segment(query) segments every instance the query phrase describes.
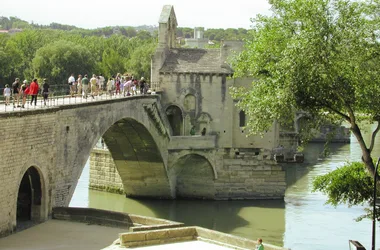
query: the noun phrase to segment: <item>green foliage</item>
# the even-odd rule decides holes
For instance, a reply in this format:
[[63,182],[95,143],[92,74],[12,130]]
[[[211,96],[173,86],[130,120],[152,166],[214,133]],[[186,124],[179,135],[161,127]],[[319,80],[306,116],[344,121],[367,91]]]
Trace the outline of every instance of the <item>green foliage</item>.
[[271,126],[274,118],[283,123],[292,123],[294,110],[302,110],[308,113],[312,121],[322,117],[329,120],[345,119],[350,122],[360,117],[354,117],[355,113],[365,113],[373,120],[380,115],[380,99],[375,96],[380,90],[380,75],[379,69],[376,65],[380,62],[380,58],[377,27],[378,20],[370,5],[366,2],[361,2],[341,0],[292,0],[290,1],[272,1],[274,15],[270,17],[258,16],[253,23],[253,30],[249,32],[249,37],[246,41],[246,50],[234,61],[235,77],[250,76],[255,78],[251,91],[235,89],[232,92],[235,98],[240,99],[239,106],[248,111],[255,117],[255,121],[251,121],[251,127],[253,132],[263,131]]
[[36,54],[32,62],[33,64],[33,68],[36,77],[43,78],[48,78],[50,82],[57,84],[65,84],[68,77],[71,73],[79,74],[80,73],[85,74],[93,71],[94,59],[89,50],[85,47],[69,41],[60,40],[49,44],[39,49]]
[[68,77],[71,73],[80,74],[102,74],[106,77],[119,73],[130,72],[134,72],[137,77],[143,76],[149,79],[150,73],[150,61],[155,49],[157,41],[144,31],[139,31],[136,37],[130,38],[120,35],[114,35],[107,37],[84,35],[74,30],[68,31],[64,31],[48,29],[28,29],[12,35],[8,34],[0,34],[0,86],[12,83],[16,77],[30,80],[35,77],[40,78],[48,78],[50,83],[55,84],[59,84],[66,83]]
[[[367,214],[358,218],[359,220],[366,217],[368,218],[372,218],[373,192],[374,184],[373,177],[366,170],[366,168],[362,162],[354,162],[353,163],[349,163],[327,174],[315,178],[313,182],[313,192],[319,191],[327,195],[328,199],[326,203],[335,206],[341,204],[345,204],[349,206],[360,205],[371,205],[371,208],[366,208]],[[376,209],[376,217],[380,222],[380,209]],[[380,191],[378,188],[377,192],[378,196],[380,196]]]
[[[349,128],[356,138],[362,151],[362,160],[370,175],[366,174],[362,166],[353,164],[317,179],[315,189],[323,191],[329,196],[328,202],[332,204],[346,203],[350,205],[371,201],[369,194],[370,176],[375,174],[373,161],[371,155],[375,144],[376,136],[380,129],[380,77],[380,34],[378,30],[380,21],[378,13],[380,9],[380,1],[320,0],[271,0],[273,15],[269,16],[258,15],[253,21],[252,30],[248,32],[248,37],[245,41],[245,50],[232,62],[235,72],[234,77],[251,77],[253,81],[250,88],[231,88],[231,94],[238,102],[238,106],[245,111],[248,116],[247,124],[253,134],[268,130],[276,119],[283,127],[290,128],[294,122],[295,114],[299,112],[304,114],[301,133],[308,134],[322,123],[336,124],[345,121],[349,124]],[[370,123],[377,123],[378,127],[373,131],[369,143],[363,139],[361,125],[363,121]]]

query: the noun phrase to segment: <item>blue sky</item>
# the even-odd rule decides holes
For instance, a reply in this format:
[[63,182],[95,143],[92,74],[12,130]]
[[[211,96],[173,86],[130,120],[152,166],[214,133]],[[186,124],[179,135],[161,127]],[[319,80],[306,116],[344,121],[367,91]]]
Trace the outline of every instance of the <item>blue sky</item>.
[[27,21],[45,25],[54,22],[72,25],[83,28],[93,28],[109,26],[127,26],[150,25],[157,25],[158,19],[163,5],[173,5],[175,10],[179,27],[186,27],[225,28],[249,28],[251,24],[250,19],[254,17],[259,13],[264,14],[269,14],[269,5],[267,0],[241,0],[229,1],[229,4],[225,4],[225,1],[216,1],[194,0],[190,1],[172,0],[167,1],[159,0],[136,0],[132,1],[128,0],[88,0],[86,1],[80,0],[0,0],[0,16],[15,16]]

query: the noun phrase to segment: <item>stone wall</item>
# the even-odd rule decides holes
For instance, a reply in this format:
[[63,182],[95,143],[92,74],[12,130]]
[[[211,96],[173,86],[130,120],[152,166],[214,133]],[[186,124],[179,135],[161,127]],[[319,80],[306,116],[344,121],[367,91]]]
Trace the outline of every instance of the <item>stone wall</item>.
[[283,199],[285,195],[286,185],[285,172],[282,167],[272,160],[269,152],[260,151],[258,154],[253,152],[240,153],[239,155],[231,156],[224,155],[223,160],[223,168],[218,168],[218,178],[215,183],[216,191],[216,197],[219,199]]
[[[25,178],[23,187],[29,189],[24,194],[27,207],[25,217],[31,215],[31,221],[37,223],[48,219],[53,206],[68,206],[80,176],[91,151],[100,137],[107,139],[112,148],[112,157],[113,161],[117,160],[119,168],[124,171],[123,184],[130,188],[128,193],[132,196],[171,197],[171,189],[166,170],[169,136],[166,130],[168,126],[162,118],[160,105],[156,96],[144,96],[75,104],[54,107],[47,109],[40,109],[0,113],[0,122],[2,126],[0,137],[3,141],[0,145],[0,236],[12,233],[17,225],[17,214],[19,190],[24,174],[33,172],[33,178]],[[29,184],[33,183],[33,191]],[[32,198],[37,195],[36,199]]]
[[89,188],[94,190],[105,191],[113,193],[124,193],[123,185],[122,181],[114,163],[113,159],[108,150],[100,149],[93,149],[90,155],[90,167]]
[[[285,172],[282,167],[273,160],[269,151],[262,150],[241,152],[232,150],[200,149],[182,149],[174,150],[170,149],[168,167],[168,172],[173,191],[173,197],[207,199],[223,200],[228,199],[283,199],[286,187]],[[113,163],[112,157],[107,150],[94,149],[91,154],[90,167],[90,187],[99,190],[111,192],[122,192],[119,175]]]
[[0,114],[0,122],[1,124],[0,137],[2,141],[0,147],[0,191],[0,236],[5,235],[13,231],[16,226],[17,206],[17,202],[19,187],[22,179],[27,170],[31,167],[35,168],[39,174],[42,193],[41,204],[32,208],[32,214],[38,215],[38,218],[33,218],[35,222],[46,220],[51,212],[51,207],[53,202],[55,178],[56,154],[56,144],[55,131],[57,124],[56,114],[37,111],[31,111],[27,114],[18,114],[8,115]]

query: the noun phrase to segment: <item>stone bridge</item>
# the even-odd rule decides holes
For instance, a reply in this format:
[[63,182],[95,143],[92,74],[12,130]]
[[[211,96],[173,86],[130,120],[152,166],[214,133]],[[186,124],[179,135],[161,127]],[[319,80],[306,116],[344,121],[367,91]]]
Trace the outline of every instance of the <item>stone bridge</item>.
[[285,189],[285,172],[271,157],[268,152],[255,149],[238,154],[230,148],[220,147],[217,133],[204,136],[174,136],[171,128],[175,126],[162,106],[159,95],[147,95],[62,105],[46,108],[0,113],[0,136],[2,140],[0,154],[0,236],[11,233],[22,224],[44,221],[49,218],[53,207],[68,206],[89,155],[100,138],[104,139],[123,184],[124,193],[129,197],[170,198],[180,197],[210,199],[280,199],[284,197]]
[[173,198],[167,172],[168,154],[167,150],[171,132],[156,96],[141,96],[59,106],[46,109],[40,109],[0,114],[0,122],[2,126],[0,133],[2,140],[0,155],[0,188],[0,234],[6,234],[13,231],[18,221],[29,220],[41,221],[47,219],[53,206],[68,206],[84,166],[94,145],[103,137],[111,153],[120,174],[123,178],[124,186],[131,196],[166,198]]

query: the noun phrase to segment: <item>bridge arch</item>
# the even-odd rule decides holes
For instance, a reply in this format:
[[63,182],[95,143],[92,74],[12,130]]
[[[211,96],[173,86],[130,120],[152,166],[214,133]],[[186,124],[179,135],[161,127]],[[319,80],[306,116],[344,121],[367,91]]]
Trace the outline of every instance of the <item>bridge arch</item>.
[[179,136],[183,135],[183,130],[184,118],[182,109],[179,106],[172,104],[168,106],[167,106],[165,110],[166,110],[166,115],[167,117],[172,130],[172,135],[175,136]]
[[96,143],[103,137],[122,179],[124,189],[129,197],[173,198],[166,168],[167,168],[169,135],[168,124],[163,109],[155,96],[137,96],[124,99],[107,100],[97,103],[82,104],[71,108],[64,109],[58,114],[60,127],[57,148],[57,152],[64,152],[57,155],[57,162],[63,181],[57,185],[57,189],[68,193],[64,195],[62,200],[58,200],[55,206],[68,206],[84,167]]
[[205,156],[195,153],[191,153],[180,156],[176,159],[170,169],[170,178],[176,198],[190,198],[207,199],[211,199],[215,198],[215,187],[214,183],[216,178],[216,174],[215,170],[213,166],[210,162]]
[[47,208],[47,193],[45,181],[42,171],[36,166],[31,166],[24,171],[18,185],[16,209],[16,228],[25,228],[30,226],[36,223],[46,220]]
[[146,127],[140,122],[131,118],[123,118],[118,121],[108,128],[102,137],[113,158],[116,167],[123,182],[124,190],[127,196],[131,196],[163,198],[170,198],[170,187],[165,165],[162,155],[153,137]]

